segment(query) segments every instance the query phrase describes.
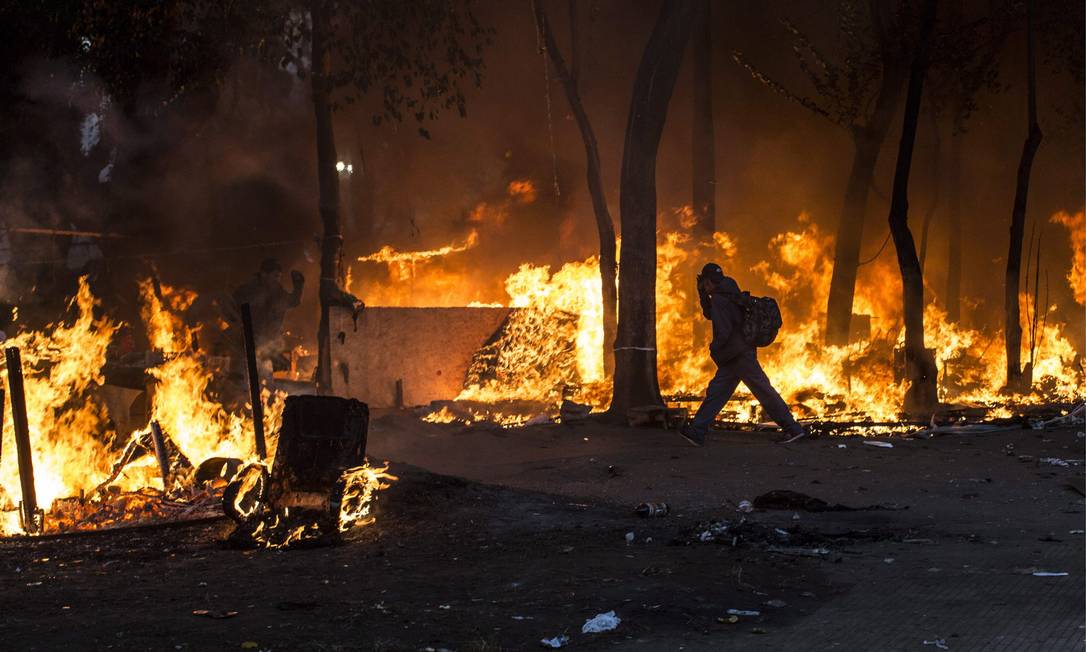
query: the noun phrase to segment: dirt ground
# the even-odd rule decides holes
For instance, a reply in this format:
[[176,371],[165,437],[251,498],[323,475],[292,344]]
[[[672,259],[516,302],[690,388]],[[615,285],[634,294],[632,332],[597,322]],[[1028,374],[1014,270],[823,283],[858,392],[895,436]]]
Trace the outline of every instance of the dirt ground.
[[[1083,650],[1086,633],[1086,555],[1082,490],[1084,443],[1074,429],[946,436],[930,440],[893,440],[893,449],[869,447],[856,438],[819,439],[783,447],[761,434],[714,432],[705,448],[692,448],[672,432],[596,425],[551,425],[512,429],[426,424],[406,412],[374,415],[369,448],[372,458],[391,460],[400,480],[380,496],[377,524],[355,532],[339,547],[289,551],[237,550],[223,544],[231,523],[221,520],[178,526],[0,542],[0,648],[11,650],[542,650],[541,639],[567,635],[569,649],[664,650]],[[773,490],[794,490],[833,504],[880,509],[825,511],[762,509],[743,515],[734,505]],[[622,620],[613,632],[582,634],[586,619],[611,610]],[[669,502],[673,512],[665,518],[639,519],[632,508],[644,500]],[[730,622],[728,609],[759,612]],[[1068,573],[1046,578],[1034,572]]]

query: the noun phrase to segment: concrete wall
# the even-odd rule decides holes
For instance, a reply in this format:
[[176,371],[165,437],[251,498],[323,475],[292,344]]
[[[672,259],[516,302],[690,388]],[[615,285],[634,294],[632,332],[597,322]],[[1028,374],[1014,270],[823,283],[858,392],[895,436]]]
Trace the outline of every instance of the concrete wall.
[[337,395],[356,398],[375,408],[394,406],[396,379],[403,380],[405,406],[422,405],[434,400],[452,400],[462,390],[465,375],[473,354],[492,336],[508,315],[509,308],[415,308],[367,307],[354,323],[351,310],[334,308],[330,315],[333,388]]

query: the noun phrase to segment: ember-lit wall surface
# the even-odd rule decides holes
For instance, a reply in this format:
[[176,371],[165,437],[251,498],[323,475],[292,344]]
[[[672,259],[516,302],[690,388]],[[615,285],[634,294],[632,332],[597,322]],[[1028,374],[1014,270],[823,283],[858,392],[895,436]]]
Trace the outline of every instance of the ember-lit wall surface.
[[395,405],[396,380],[403,379],[404,405],[422,405],[434,400],[452,400],[463,390],[465,375],[474,353],[491,337],[506,318],[510,309],[485,307],[423,308],[374,307],[365,309],[358,317],[357,326],[349,309],[332,309],[331,318],[333,377],[333,390],[336,395],[356,398],[375,408]]

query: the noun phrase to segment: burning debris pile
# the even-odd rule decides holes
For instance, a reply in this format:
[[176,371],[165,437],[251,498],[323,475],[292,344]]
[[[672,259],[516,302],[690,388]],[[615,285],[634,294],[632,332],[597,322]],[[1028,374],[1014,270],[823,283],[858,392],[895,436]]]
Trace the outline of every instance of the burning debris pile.
[[[696,243],[686,228],[659,234],[656,293],[658,369],[661,388],[673,406],[697,401],[715,369],[705,353],[706,337],[699,330],[693,279],[703,260],[718,260],[743,287],[778,298],[785,322],[775,344],[758,352],[764,369],[799,416],[808,421],[863,424],[884,429],[901,422],[905,389],[900,276],[889,255],[862,267],[856,290],[853,339],[848,346],[824,346],[822,332],[833,261],[833,239],[805,214],[799,216],[795,228],[770,238],[768,256],[753,260],[740,256],[737,237],[717,232],[710,242]],[[458,400],[466,409],[436,404],[426,420],[437,422],[486,420],[490,404],[500,424],[517,424],[542,415],[538,412],[517,414],[498,408],[519,401],[541,401],[548,406],[543,416],[558,417],[558,405],[564,397],[605,409],[609,400],[609,386],[604,381],[602,306],[597,255],[552,269],[525,263],[505,281],[505,305],[531,308],[476,357],[488,373],[471,373]],[[1027,393],[1007,393],[1004,389],[1005,352],[1000,332],[967,327],[952,321],[934,300],[925,309],[926,342],[939,364],[939,397],[948,415],[1006,419],[1030,405],[1050,404],[1062,409],[1078,401],[1084,379],[1083,358],[1071,342],[1053,304],[1034,309],[1040,298],[1023,292],[1024,318],[1032,321],[1024,326],[1023,359],[1032,360],[1033,388]],[[479,290],[447,260],[457,256],[457,247],[445,247],[436,255],[415,260],[407,278],[386,280],[380,290],[395,305],[411,305],[415,286],[459,287],[464,306],[478,300]],[[730,424],[756,424],[763,420],[751,395],[741,393],[722,416]],[[1067,278],[1074,288],[1084,284],[1080,262]],[[1071,227],[1082,217],[1058,214],[1051,221]],[[443,306],[456,301],[456,295],[445,291]]]
[[341,533],[354,526],[372,523],[374,519],[370,512],[373,493],[388,486],[387,481],[397,479],[387,473],[387,467],[373,468],[364,463],[369,409],[356,400],[321,396],[296,396],[287,399],[279,439],[279,449],[270,473],[263,464],[253,463],[238,473],[226,488],[223,501],[226,513],[239,524],[231,538],[238,544],[279,548],[335,541]]
[[[0,456],[0,535],[50,533],[136,524],[163,519],[195,518],[222,515],[222,495],[240,469],[263,468],[254,437],[251,404],[229,394],[230,383],[212,373],[211,361],[195,346],[202,325],[187,323],[184,314],[196,299],[195,293],[147,280],[140,283],[141,315],[153,353],[154,364],[136,368],[146,389],[133,403],[146,402],[145,424],[128,433],[122,428],[131,398],[113,415],[102,396],[108,393],[107,375],[126,368],[111,344],[121,325],[104,316],[85,279],[70,304],[72,318],[37,331],[24,332],[7,341],[10,401],[15,419],[4,419],[2,452],[18,449],[18,454]],[[339,528],[367,522],[370,499],[390,476],[364,464],[364,441],[343,479]],[[266,454],[275,457],[286,396],[265,388],[261,394],[263,432],[270,433]]]

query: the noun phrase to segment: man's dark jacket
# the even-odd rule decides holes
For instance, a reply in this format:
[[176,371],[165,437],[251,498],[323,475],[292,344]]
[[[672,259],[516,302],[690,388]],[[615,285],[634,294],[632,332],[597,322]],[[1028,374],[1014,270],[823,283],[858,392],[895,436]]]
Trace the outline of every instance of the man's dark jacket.
[[738,285],[733,278],[725,276],[708,295],[699,292],[703,315],[712,321],[713,337],[710,347],[711,357],[718,366],[725,364],[740,355],[754,350],[747,342],[743,334],[744,313],[738,302],[742,296]]

